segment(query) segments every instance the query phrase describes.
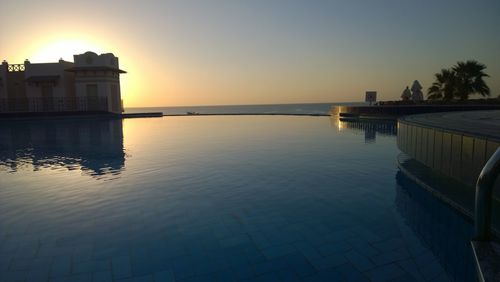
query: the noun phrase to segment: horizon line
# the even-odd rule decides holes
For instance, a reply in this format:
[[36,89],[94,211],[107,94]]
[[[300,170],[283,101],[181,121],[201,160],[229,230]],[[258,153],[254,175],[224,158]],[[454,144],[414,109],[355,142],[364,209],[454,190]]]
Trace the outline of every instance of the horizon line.
[[141,106],[123,107],[126,108],[154,108],[173,107],[206,107],[227,106],[255,106],[276,105],[289,105],[310,104],[335,104],[344,103],[342,104],[351,103],[366,103],[363,101],[352,101],[348,102],[316,102],[294,103],[273,103],[251,104],[222,104],[200,105],[185,105],[163,106]]

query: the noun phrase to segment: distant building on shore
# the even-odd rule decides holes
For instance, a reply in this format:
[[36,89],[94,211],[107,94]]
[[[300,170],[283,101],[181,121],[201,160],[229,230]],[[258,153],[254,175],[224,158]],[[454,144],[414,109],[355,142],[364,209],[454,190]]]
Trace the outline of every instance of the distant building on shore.
[[26,59],[23,64],[9,64],[4,60],[0,67],[0,113],[45,112],[85,112],[89,111],[119,113],[123,111],[121,96],[119,75],[126,72],[119,68],[118,58],[111,53],[98,55],[92,52],[87,52],[83,54],[74,55],[74,63],[61,60],[54,63],[31,63]]

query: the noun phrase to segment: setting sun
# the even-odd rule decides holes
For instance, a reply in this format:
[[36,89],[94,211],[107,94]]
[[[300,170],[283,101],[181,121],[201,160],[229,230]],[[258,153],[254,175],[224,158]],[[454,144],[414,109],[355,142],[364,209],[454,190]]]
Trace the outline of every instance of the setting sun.
[[[306,2],[283,6],[277,2],[246,4],[230,1],[223,5],[202,1],[166,1],[121,1],[118,6],[115,1],[44,1],[2,0],[0,7],[5,13],[0,19],[0,46],[1,59],[13,64],[20,63],[27,59],[34,63],[57,62],[60,58],[73,62],[73,55],[91,51],[97,53],[112,53],[120,59],[120,67],[128,73],[119,79],[125,107],[141,107],[249,104],[345,102],[360,101],[366,89],[377,89],[379,101],[398,98],[408,82],[418,79],[425,89],[431,85],[435,71],[459,61],[471,58],[487,64],[490,77],[499,77],[500,66],[496,50],[500,44],[496,28],[497,4],[484,5],[466,21],[457,13],[446,14],[448,7],[442,3],[430,11],[424,25],[417,11],[425,11],[416,3],[408,9],[398,5],[391,7],[390,16],[380,5],[369,2],[361,4],[338,4],[336,0],[310,6]],[[498,96],[500,86],[499,80],[489,79],[490,91]],[[479,8],[464,0],[456,9],[467,11]],[[445,32],[444,21],[455,28],[452,32]],[[464,32],[475,35],[466,40],[462,37]],[[359,20],[352,22],[351,14],[355,14]],[[316,15],[313,21],[309,19],[309,15]]]
[[[26,59],[33,63],[37,63],[56,62],[60,59],[71,62],[74,60],[73,55],[78,54],[82,54],[89,51],[99,54],[104,53],[113,53],[119,57],[121,49],[106,43],[98,42],[93,38],[84,35],[72,36],[66,36],[66,32],[51,38],[45,38],[39,42],[35,42],[24,50],[25,57],[14,58],[13,62],[21,62]],[[120,78],[121,81],[122,95],[124,99],[124,104],[127,106],[136,102],[137,98],[134,93],[137,93],[139,88],[138,86],[141,81],[141,76],[136,76],[132,78],[125,76]],[[124,68],[127,72],[131,72],[137,74],[133,69],[136,63],[128,57],[121,57],[120,60],[120,66]]]
[[67,61],[73,61],[73,55],[83,53],[87,51],[92,51],[96,53],[100,53],[107,52],[100,45],[88,40],[74,38],[76,39],[58,39],[43,43],[38,46],[38,48],[34,49],[29,57],[30,61],[35,62],[51,62],[59,60],[61,58]]

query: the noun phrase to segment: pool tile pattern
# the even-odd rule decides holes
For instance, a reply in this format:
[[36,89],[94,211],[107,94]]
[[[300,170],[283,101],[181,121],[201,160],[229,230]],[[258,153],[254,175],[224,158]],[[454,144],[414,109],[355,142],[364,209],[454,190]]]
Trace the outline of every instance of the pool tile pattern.
[[[238,117],[233,129],[227,124],[215,123],[208,117],[187,120],[174,119],[178,124],[166,119],[150,122],[140,139],[125,142],[129,156],[118,178],[93,178],[78,172],[60,168],[37,171],[22,170],[15,173],[0,172],[0,282],[15,281],[179,281],[462,281],[460,277],[449,277],[435,253],[439,250],[412,228],[412,224],[398,208],[397,201],[412,201],[408,198],[396,197],[400,185],[397,179],[395,136],[377,136],[377,141],[367,143],[360,134],[364,127],[341,132],[331,128],[329,119],[302,118]],[[185,135],[203,131],[207,142],[183,147]],[[146,127],[144,120],[133,120],[128,126]],[[252,134],[239,136],[240,127],[248,128]],[[42,174],[51,181],[35,181]],[[57,130],[69,130],[63,125],[54,125]],[[64,141],[56,151],[63,154]],[[294,129],[283,133],[282,127]],[[449,222],[456,215],[447,214]]]

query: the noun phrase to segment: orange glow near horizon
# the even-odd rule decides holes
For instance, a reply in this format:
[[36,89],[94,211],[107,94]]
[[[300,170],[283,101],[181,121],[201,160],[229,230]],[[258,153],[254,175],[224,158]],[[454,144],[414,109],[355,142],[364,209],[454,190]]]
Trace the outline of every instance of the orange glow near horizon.
[[[497,55],[500,44],[497,34],[499,4],[495,1],[478,6],[468,0],[456,5],[457,12],[450,13],[448,5],[442,3],[429,10],[428,22],[422,26],[418,13],[412,12],[424,8],[417,2],[410,2],[400,5],[391,5],[389,9],[374,2],[366,2],[361,10],[358,3],[325,1],[311,6],[307,1],[284,6],[274,1],[225,1],[215,4],[210,1],[142,1],[122,0],[118,6],[116,1],[65,1],[1,0],[2,16],[0,20],[0,60],[6,60],[10,63],[22,63],[26,58],[34,63],[57,62],[60,58],[73,62],[73,55],[91,51],[97,53],[112,53],[119,58],[120,68],[128,72],[120,76],[122,97],[125,107],[145,107],[346,102],[362,101],[366,90],[371,89],[378,90],[378,100],[399,100],[402,91],[417,78],[425,89],[433,83],[435,73],[462,60],[474,59],[487,65],[488,83],[493,98],[500,94],[500,60]],[[462,13],[466,14],[473,8],[469,21],[463,21]],[[463,31],[472,36],[464,42]],[[443,25],[443,15],[447,24]]]
[[[134,105],[137,99],[133,93],[137,93],[138,86],[140,83],[140,78],[134,68],[136,65],[127,57],[121,57],[116,49],[104,43],[98,42],[84,36],[77,36],[69,37],[60,35],[57,37],[49,38],[31,45],[25,50],[26,58],[13,58],[15,63],[20,63],[26,59],[33,63],[41,63],[56,62],[60,59],[67,61],[73,62],[73,55],[80,54],[90,51],[98,54],[105,53],[113,53],[120,58],[120,67],[128,72],[120,77],[122,97],[125,107],[130,107],[129,104]],[[128,73],[135,74],[129,77]]]

